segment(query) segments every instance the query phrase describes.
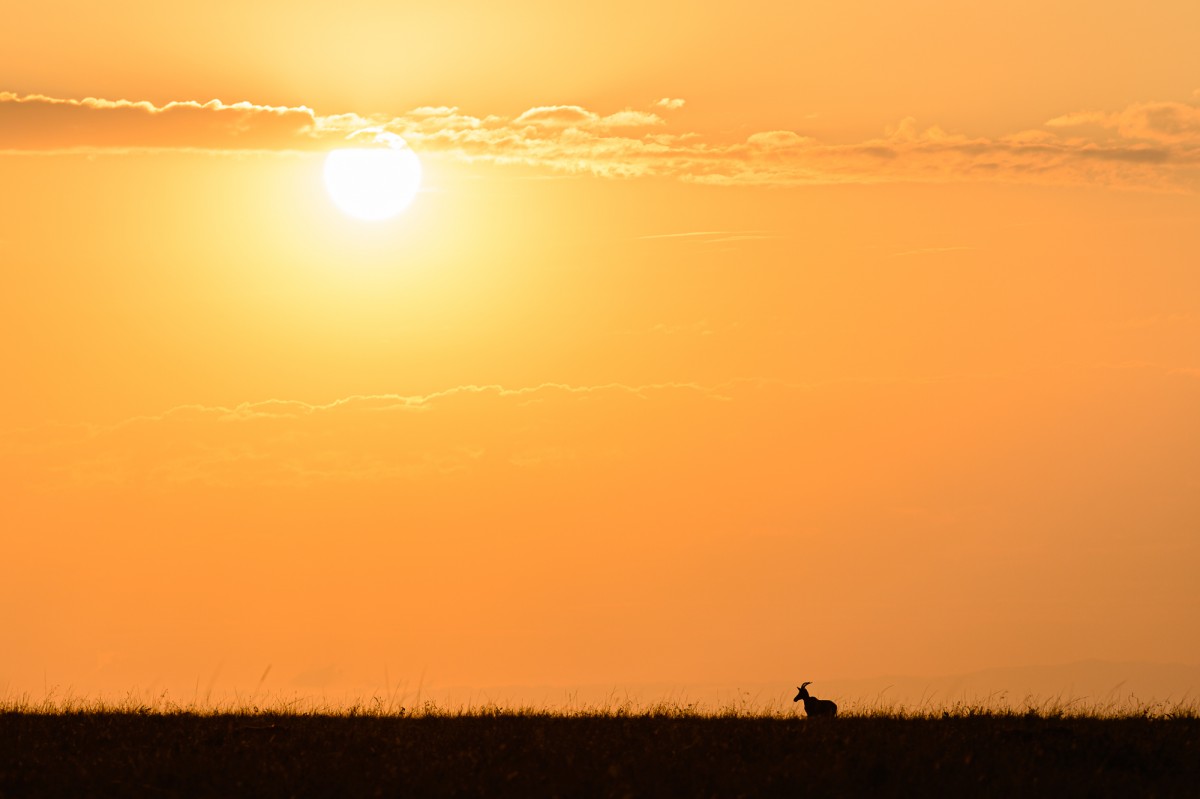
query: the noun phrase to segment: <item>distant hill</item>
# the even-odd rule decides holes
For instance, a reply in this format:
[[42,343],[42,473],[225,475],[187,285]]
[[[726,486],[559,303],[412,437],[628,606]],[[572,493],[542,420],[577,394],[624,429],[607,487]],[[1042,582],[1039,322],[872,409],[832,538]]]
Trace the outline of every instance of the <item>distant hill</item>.
[[1087,660],[1067,664],[989,669],[965,674],[936,677],[894,676],[862,680],[831,680],[820,684],[819,695],[839,695],[866,703],[943,706],[957,703],[1004,703],[1015,706],[1056,702],[1076,701],[1088,706],[1103,705],[1127,706],[1138,703],[1200,701],[1200,665]]
[[940,676],[885,676],[867,679],[840,680],[817,674],[796,674],[792,679],[769,683],[723,684],[657,684],[564,686],[503,686],[480,689],[461,687],[425,690],[423,698],[451,705],[496,703],[553,707],[614,706],[626,703],[644,705],[662,702],[679,705],[695,703],[708,707],[790,707],[798,682],[813,679],[812,694],[837,701],[844,710],[853,707],[949,707],[959,703],[1015,707],[1074,704],[1082,708],[1134,708],[1159,702],[1200,702],[1200,665],[1085,660],[1069,664],[996,668],[963,674]]

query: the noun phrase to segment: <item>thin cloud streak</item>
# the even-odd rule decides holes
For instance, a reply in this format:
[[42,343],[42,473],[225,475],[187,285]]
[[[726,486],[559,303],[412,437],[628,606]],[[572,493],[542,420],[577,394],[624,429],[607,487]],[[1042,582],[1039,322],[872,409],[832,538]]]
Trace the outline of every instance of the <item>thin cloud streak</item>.
[[498,384],[466,384],[427,394],[406,395],[400,394],[349,395],[324,404],[317,404],[296,400],[271,399],[241,403],[235,406],[216,406],[189,404],[173,407],[160,414],[136,416],[106,426],[92,428],[92,435],[113,431],[139,422],[163,422],[171,417],[195,414],[214,415],[223,421],[242,421],[260,418],[296,418],[337,410],[365,413],[402,410],[417,411],[428,410],[438,401],[462,395],[493,394],[498,397],[527,397],[542,393],[555,392],[570,395],[582,395],[605,392],[626,394],[644,398],[648,392],[671,390],[693,391],[718,399],[727,399],[713,388],[694,383],[664,383],[637,385],[618,383],[586,385],[548,382],[532,386],[511,388]]
[[899,257],[923,255],[965,251],[971,251],[977,248],[966,246],[946,246],[944,247],[935,247],[921,248],[891,253],[888,257]]
[[[920,379],[847,379],[806,384],[783,380],[743,378],[712,385],[690,383],[575,385],[555,382],[513,389],[498,385],[462,385],[427,394],[354,395],[323,403],[273,399],[230,406],[190,404],[105,425],[48,425],[0,433],[0,473],[14,486],[56,493],[67,487],[170,486],[193,484],[216,486],[309,486],[319,483],[422,481],[472,473],[497,476],[502,470],[547,468],[566,461],[617,470],[659,458],[687,460],[698,452],[714,454],[730,443],[719,431],[741,430],[736,437],[773,451],[789,435],[797,445],[832,419],[852,426],[855,416],[834,413],[847,397],[854,401],[911,407],[916,398],[972,396],[986,407],[997,388],[1011,382],[1015,375],[968,373]],[[1196,383],[1196,365],[1131,362],[1026,374],[1032,385],[1074,385],[1081,391],[1096,381],[1088,375],[1124,374],[1128,389],[1144,383],[1170,395]],[[781,429],[771,419],[785,407],[791,421]],[[691,331],[660,331],[704,333],[703,322]]]
[[[56,425],[35,429],[11,430],[3,435],[5,457],[0,459],[0,472],[23,484],[50,486],[63,484],[100,485],[200,483],[214,485],[303,485],[324,481],[372,481],[454,474],[478,465],[485,456],[528,469],[572,450],[596,446],[572,432],[559,435],[553,421],[583,417],[602,420],[612,413],[639,418],[694,403],[711,408],[728,405],[732,397],[722,389],[689,383],[571,385],[563,383],[547,383],[511,389],[500,385],[462,385],[427,394],[352,395],[321,404],[275,399],[230,406],[191,404],[174,407],[159,414],[135,416],[107,425]],[[520,432],[497,436],[494,429]]]
[[683,240],[704,243],[711,243],[717,241],[729,241],[778,238],[769,231],[761,230],[751,230],[749,231],[700,231],[645,235],[636,237],[636,240]]

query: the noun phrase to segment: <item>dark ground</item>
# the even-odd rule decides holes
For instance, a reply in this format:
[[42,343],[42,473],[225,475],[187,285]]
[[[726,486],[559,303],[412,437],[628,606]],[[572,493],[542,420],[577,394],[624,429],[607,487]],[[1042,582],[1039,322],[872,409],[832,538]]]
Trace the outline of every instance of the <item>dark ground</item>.
[[0,712],[0,797],[37,796],[554,796],[577,797],[608,796],[1143,796],[1200,797],[1200,718],[1047,718],[1015,715],[938,718],[851,717],[836,719],[624,715],[570,716],[531,713],[424,716],[238,715]]

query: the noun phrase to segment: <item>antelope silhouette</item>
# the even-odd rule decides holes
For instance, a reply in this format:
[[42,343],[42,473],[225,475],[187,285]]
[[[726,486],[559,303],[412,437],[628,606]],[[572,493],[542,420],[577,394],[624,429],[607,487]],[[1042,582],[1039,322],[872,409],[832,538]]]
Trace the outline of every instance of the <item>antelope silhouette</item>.
[[806,687],[812,682],[808,681],[799,686],[797,694],[793,701],[797,702],[803,700],[806,715],[812,717],[836,717],[837,707],[833,701],[819,699],[811,696]]

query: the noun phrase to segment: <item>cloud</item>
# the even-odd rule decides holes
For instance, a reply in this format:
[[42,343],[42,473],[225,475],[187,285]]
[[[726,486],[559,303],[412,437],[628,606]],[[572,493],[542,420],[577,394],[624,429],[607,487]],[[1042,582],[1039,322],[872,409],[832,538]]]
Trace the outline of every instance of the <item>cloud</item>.
[[815,143],[814,140],[803,137],[793,131],[787,130],[776,130],[756,133],[751,135],[747,138],[747,145],[771,149],[782,149],[802,146]]
[[[898,480],[939,451],[938,463],[1009,461],[1015,436],[1032,452],[1065,431],[1062,418],[1074,418],[1074,438],[1046,451],[1061,461],[1012,462],[1011,480],[1031,486],[1027,467],[1065,475],[1077,444],[1110,443],[1112,456],[1094,462],[1129,465],[1129,475],[1139,480],[1140,459],[1124,457],[1132,440],[1153,460],[1171,452],[1183,473],[1196,471],[1196,448],[1184,446],[1198,426],[1187,414],[1149,438],[1132,434],[1139,421],[1122,412],[1128,401],[1154,396],[1167,407],[1184,407],[1196,391],[1196,363],[1169,364],[1129,363],[1016,375],[964,375],[916,380],[848,380],[806,385],[774,380],[735,380],[713,386],[690,383],[575,385],[551,383],[525,387],[466,385],[424,395],[387,394],[351,396],[320,404],[278,399],[229,406],[187,405],[102,426],[48,425],[0,433],[0,477],[13,495],[60,501],[71,492],[133,490],[146,498],[161,490],[210,487],[237,489],[364,486],[418,497],[436,489],[457,497],[467,486],[483,508],[519,495],[551,503],[561,487],[590,492],[588,502],[612,503],[614,495],[630,488],[630,497],[670,496],[687,508],[727,490],[731,513],[754,505],[755,497],[804,512],[804,497],[823,502],[836,493],[852,505],[876,491],[895,492]],[[688,324],[662,323],[655,335],[708,335],[713,329],[703,320]],[[1105,413],[1075,418],[1063,410],[1103,397]],[[933,497],[894,495],[890,505],[919,506]],[[1133,425],[1123,434],[1096,436],[1097,424],[1110,434],[1126,421]],[[930,409],[956,407],[953,419]],[[932,479],[927,487],[939,493],[941,479]],[[695,484],[709,486],[698,500]]]
[[55,150],[79,148],[185,148],[242,150],[277,149],[284,142],[291,148],[310,148],[317,145],[318,123],[313,111],[306,107],[289,107],[258,105],[246,102],[226,104],[218,100],[173,102],[158,106],[148,102],[89,98],[78,100],[0,92],[0,149],[29,150]]
[[546,126],[551,127],[590,126],[596,123],[599,119],[598,115],[579,106],[568,105],[566,106],[544,106],[532,108],[524,112],[515,118],[513,122],[516,126],[529,125]]
[[1125,331],[1166,327],[1167,328],[1179,328],[1193,326],[1200,326],[1200,316],[1186,313],[1166,313],[1128,318],[1109,326],[1109,329]]
[[906,118],[886,127],[880,137],[849,143],[827,143],[792,130],[753,131],[739,140],[673,128],[655,111],[681,108],[683,101],[664,97],[645,109],[626,108],[605,115],[579,105],[541,105],[512,116],[474,116],[454,106],[422,106],[399,116],[346,114],[320,115],[308,108],[214,101],[155,104],[123,100],[65,99],[0,92],[0,151],[43,151],[148,148],[194,148],[214,150],[320,150],[335,146],[357,131],[371,126],[400,136],[425,157],[485,165],[521,165],[545,171],[613,178],[658,177],[718,185],[793,185],[855,183],[989,181],[1194,191],[1200,184],[1200,106],[1179,102],[1145,102],[1112,112],[1075,111],[1050,119],[1043,127],[990,137],[970,136]]
[[1117,113],[1092,112],[1076,112],[1051,119],[1045,124],[1055,128],[1073,128],[1085,126],[1093,126],[1115,132],[1123,139],[1153,142],[1190,143],[1194,146],[1200,139],[1200,107],[1176,102],[1136,103]]
[[888,257],[901,257],[925,255],[933,255],[951,252],[967,251],[974,250],[974,247],[962,246],[942,246],[938,247],[927,247],[894,252]]
[[[425,395],[353,395],[324,404],[274,399],[231,406],[182,405],[151,416],[136,416],[105,426],[58,426],[10,431],[0,436],[6,457],[0,459],[0,471],[9,482],[49,485],[305,485],[328,482],[418,481],[486,469],[532,468],[551,461],[569,460],[579,453],[601,459],[635,428],[646,427],[635,438],[647,441],[671,409],[724,404],[730,398],[719,389],[689,383],[576,385],[549,383],[513,389],[498,385],[464,385]],[[621,422],[600,445],[587,432],[597,426],[611,426],[613,418]]]
[[606,116],[601,116],[579,106],[546,106],[529,109],[513,119],[513,125],[518,127],[529,125],[552,128],[604,129],[647,127],[666,124],[662,118],[651,112],[625,109]]
[[702,245],[752,241],[759,241],[780,238],[777,234],[764,230],[730,231],[695,231],[644,235],[636,238],[640,240],[659,240],[674,241]]
[[600,119],[599,123],[601,127],[610,129],[617,128],[629,128],[648,127],[664,125],[666,120],[653,113],[631,109],[624,109]]

